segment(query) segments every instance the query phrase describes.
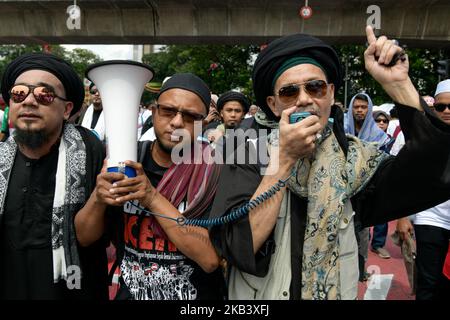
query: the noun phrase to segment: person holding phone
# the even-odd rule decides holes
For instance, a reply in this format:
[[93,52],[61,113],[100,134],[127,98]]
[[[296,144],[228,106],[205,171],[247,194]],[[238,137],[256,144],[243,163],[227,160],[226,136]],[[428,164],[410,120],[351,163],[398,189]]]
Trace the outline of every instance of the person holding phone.
[[[364,55],[366,69],[396,103],[407,142],[404,150],[394,159],[373,145],[352,136],[345,136],[342,111],[334,105],[335,93],[341,85],[343,74],[339,58],[333,48],[317,38],[302,34],[289,35],[273,41],[259,54],[253,69],[253,85],[256,101],[263,114],[257,113],[255,119],[259,127],[269,130],[268,143],[269,161],[263,177],[260,164],[233,162],[222,167],[217,194],[211,210],[211,217],[221,217],[270,190],[275,190],[258,205],[251,207],[248,214],[232,222],[210,228],[210,236],[219,253],[225,258],[230,266],[228,292],[230,299],[298,299],[314,300],[337,299],[356,299],[358,286],[358,250],[355,234],[355,225],[371,226],[395,219],[406,213],[416,212],[445,200],[450,192],[449,150],[450,146],[450,126],[437,119],[419,95],[408,75],[409,61],[402,48],[384,36],[376,38],[371,27],[367,27],[366,32],[369,45]],[[310,116],[296,123],[289,123],[289,116],[296,112],[311,112]],[[248,153],[256,150],[247,144]]]

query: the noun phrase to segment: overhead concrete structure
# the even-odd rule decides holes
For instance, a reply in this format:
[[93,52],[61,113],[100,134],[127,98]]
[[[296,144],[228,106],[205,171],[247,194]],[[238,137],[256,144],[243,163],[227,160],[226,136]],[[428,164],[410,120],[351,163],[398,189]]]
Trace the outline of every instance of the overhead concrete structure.
[[130,0],[113,1],[78,0],[77,3],[81,9],[81,20],[80,29],[69,30],[66,23],[69,17],[66,9],[73,1],[44,0],[38,1],[16,0],[0,0],[1,25],[0,32],[0,43],[31,43],[136,44],[145,43],[154,44],[247,43],[262,44],[282,35],[301,32],[315,35],[333,43],[365,43],[364,28],[370,15],[366,9],[371,5],[378,5],[380,9],[381,32],[412,46],[428,46],[448,48],[450,43],[450,0],[309,0],[309,5],[313,10],[312,18],[305,20],[299,17],[299,8],[304,4],[303,0]]

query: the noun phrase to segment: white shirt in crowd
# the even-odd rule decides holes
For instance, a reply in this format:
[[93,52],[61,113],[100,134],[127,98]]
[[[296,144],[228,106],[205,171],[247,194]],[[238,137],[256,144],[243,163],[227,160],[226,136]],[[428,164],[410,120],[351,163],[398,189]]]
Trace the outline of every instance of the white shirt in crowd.
[[432,208],[423,211],[416,214],[414,218],[413,223],[417,225],[429,225],[446,229],[446,230],[450,230],[450,200],[442,203]]
[[397,137],[390,151],[390,154],[396,156],[400,150],[405,144],[405,140],[403,132],[400,132],[397,136]]
[[152,115],[152,111],[147,109],[143,109],[143,111],[140,111],[138,118],[138,138],[142,137],[141,136],[141,134],[142,128],[146,120]]
[[398,119],[393,119],[389,121],[388,128],[387,127],[386,133],[392,137],[394,136],[394,133],[398,125],[399,127],[400,123]]
[[81,124],[84,127],[94,131],[101,141],[105,141],[105,133],[106,129],[105,127],[104,112],[102,111],[94,128],[91,128],[92,119],[93,119],[94,108],[93,104],[91,104],[86,111]]
[[[409,217],[413,223],[419,225],[429,225],[446,229],[450,231],[450,200],[447,201],[436,206],[423,211]],[[397,137],[391,149],[390,153],[395,156],[396,156],[401,149],[405,144],[405,140],[403,132],[400,132]]]

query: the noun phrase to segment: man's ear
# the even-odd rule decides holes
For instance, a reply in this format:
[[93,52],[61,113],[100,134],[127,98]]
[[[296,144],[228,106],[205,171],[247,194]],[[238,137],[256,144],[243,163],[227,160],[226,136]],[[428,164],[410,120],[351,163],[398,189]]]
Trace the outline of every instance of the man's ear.
[[74,106],[73,107],[73,102],[70,101],[65,104],[64,119],[67,120],[70,118],[70,115],[72,111]]
[[281,115],[279,111],[276,107],[275,100],[275,96],[269,96],[266,98],[266,102],[269,107],[274,114],[275,116],[280,117]]
[[330,97],[332,102],[331,105],[334,105],[335,101],[334,95],[335,93],[335,87],[333,83],[332,83],[328,86],[330,86],[329,91],[330,89]]

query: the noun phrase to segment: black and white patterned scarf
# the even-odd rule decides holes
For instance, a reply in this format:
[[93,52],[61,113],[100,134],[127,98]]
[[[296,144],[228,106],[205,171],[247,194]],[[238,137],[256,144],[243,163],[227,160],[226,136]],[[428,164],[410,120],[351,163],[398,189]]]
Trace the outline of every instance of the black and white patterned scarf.
[[[86,199],[85,185],[86,175],[86,147],[78,130],[72,124],[66,124],[59,147],[58,161],[56,175],[56,181],[53,205],[51,230],[53,265],[53,277],[55,283],[62,279],[67,279],[67,269],[71,266],[80,266],[75,229],[73,223],[75,214],[84,206]],[[0,216],[4,211],[4,207],[10,176],[17,151],[17,144],[12,136],[5,142],[0,144]]]

